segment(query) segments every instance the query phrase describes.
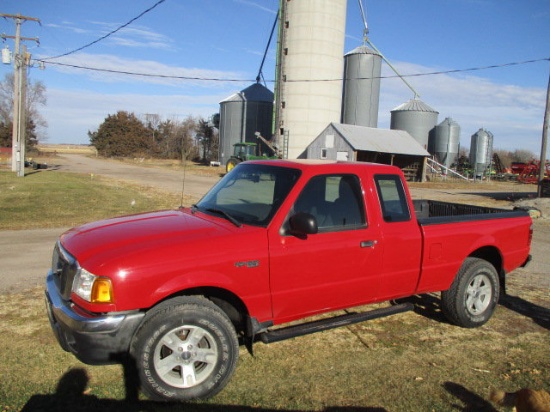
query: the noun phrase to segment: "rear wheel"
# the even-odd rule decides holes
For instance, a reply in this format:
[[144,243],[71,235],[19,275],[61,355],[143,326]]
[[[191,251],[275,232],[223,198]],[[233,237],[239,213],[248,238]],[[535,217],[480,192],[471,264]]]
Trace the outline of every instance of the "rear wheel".
[[498,275],[494,266],[485,260],[477,258],[467,258],[464,262],[451,286],[448,290],[441,293],[441,300],[443,312],[450,321],[455,324],[464,327],[471,328],[480,326],[486,323],[493,314],[499,298],[499,282]]
[[144,393],[153,400],[183,401],[193,399],[204,399],[214,395],[224,388],[229,381],[235,369],[239,351],[237,335],[229,319],[221,309],[210,301],[201,297],[180,297],[162,304],[151,313],[138,332],[132,343],[132,354],[136,361],[141,387]]

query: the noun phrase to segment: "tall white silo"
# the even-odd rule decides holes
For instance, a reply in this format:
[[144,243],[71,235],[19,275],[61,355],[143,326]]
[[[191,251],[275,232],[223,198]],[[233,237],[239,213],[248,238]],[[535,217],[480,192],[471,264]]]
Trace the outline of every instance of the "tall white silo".
[[430,134],[433,134],[434,128],[437,124],[438,112],[419,99],[415,98],[397,107],[391,111],[391,116],[390,129],[407,131],[423,148],[427,149]]
[[457,162],[460,146],[460,125],[450,117],[448,117],[435,127],[434,139],[430,140],[430,153],[434,155],[439,163],[449,168]]
[[331,122],[339,122],[341,109],[343,61],[347,0],[280,0],[280,12],[277,61],[276,112],[275,135],[279,141],[288,139],[288,158],[304,157],[306,148],[327,126]]
[[481,128],[471,136],[470,155],[470,163],[474,169],[474,176],[481,177],[489,170],[492,161],[493,149],[493,140],[494,138],[492,133],[482,128]]
[[378,114],[380,90],[380,81],[382,57],[379,53],[365,46],[360,46],[349,52],[344,57],[344,78],[342,102],[342,114],[341,123],[376,128],[378,124]]

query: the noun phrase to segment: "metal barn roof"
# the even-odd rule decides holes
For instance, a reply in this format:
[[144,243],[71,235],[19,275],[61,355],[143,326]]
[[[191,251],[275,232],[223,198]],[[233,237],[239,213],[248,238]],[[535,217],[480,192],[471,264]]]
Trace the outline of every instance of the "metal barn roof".
[[394,130],[374,128],[352,125],[335,123],[331,123],[329,127],[333,127],[336,132],[352,146],[354,150],[396,154],[411,155],[429,157],[430,155],[408,132],[400,130]]

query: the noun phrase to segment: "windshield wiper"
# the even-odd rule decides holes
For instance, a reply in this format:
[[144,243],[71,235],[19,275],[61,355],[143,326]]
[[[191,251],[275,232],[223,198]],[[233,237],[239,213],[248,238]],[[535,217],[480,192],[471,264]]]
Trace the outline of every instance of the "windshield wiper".
[[236,226],[241,227],[242,225],[237,219],[228,213],[220,209],[212,208],[207,208],[206,211],[218,214],[224,217]]

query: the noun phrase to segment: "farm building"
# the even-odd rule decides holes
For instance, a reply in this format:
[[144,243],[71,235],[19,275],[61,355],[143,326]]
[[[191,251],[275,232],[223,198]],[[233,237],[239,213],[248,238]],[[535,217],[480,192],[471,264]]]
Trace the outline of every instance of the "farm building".
[[400,130],[391,130],[336,123],[330,123],[312,143],[306,149],[307,159],[323,159],[371,162],[394,165],[402,169],[408,181],[422,181],[425,174],[425,159],[431,155],[407,132]]

